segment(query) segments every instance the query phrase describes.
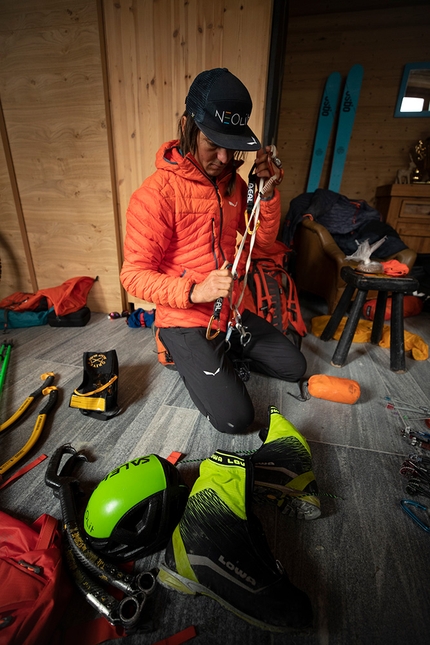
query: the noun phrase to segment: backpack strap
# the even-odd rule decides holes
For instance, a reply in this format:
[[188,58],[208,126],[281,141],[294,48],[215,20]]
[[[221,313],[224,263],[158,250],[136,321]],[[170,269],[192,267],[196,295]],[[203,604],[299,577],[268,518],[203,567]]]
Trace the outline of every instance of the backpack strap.
[[49,514],[45,514],[43,517],[43,522],[35,548],[35,550],[45,550],[49,548],[52,544],[56,533],[58,529],[58,520]]
[[305,336],[307,333],[307,329],[301,313],[296,285],[288,272],[284,272],[288,283],[288,289],[286,289],[287,295],[287,307],[289,314],[289,319],[293,327],[301,336]]
[[[78,641],[80,645],[97,645],[109,640],[114,640],[127,636],[122,628],[111,624],[103,617],[98,617],[83,624],[68,629],[66,633],[62,635],[61,645],[75,645]],[[153,645],[180,645],[194,638],[197,634],[194,626],[190,626],[185,629],[158,642]],[[60,641],[58,639],[55,645],[60,645]]]
[[270,296],[265,273],[259,262],[255,262],[253,265],[255,294],[257,310],[258,315],[262,315],[267,320],[271,321],[270,312],[271,314],[271,301],[269,301],[269,296]]
[[17,471],[5,481],[3,481],[0,475],[0,490],[12,483],[20,477],[25,474],[29,471],[47,458],[47,454],[41,454],[40,456],[34,459],[34,460]]
[[165,639],[158,641],[153,645],[180,645],[194,638],[197,634],[196,630],[194,626],[189,626],[189,627]]

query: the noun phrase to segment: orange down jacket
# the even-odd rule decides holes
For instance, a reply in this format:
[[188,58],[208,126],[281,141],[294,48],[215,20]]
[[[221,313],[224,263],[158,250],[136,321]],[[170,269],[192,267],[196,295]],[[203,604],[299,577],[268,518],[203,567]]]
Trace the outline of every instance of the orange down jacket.
[[[221,268],[225,260],[233,264],[236,246],[237,232],[244,233],[247,185],[238,174],[233,195],[225,196],[226,188],[231,177],[231,169],[213,180],[206,175],[192,155],[181,156],[176,140],[162,145],[156,156],[156,169],[131,196],[128,209],[121,281],[126,291],[131,295],[156,304],[156,323],[158,327],[206,327],[213,312],[213,303],[192,304],[189,300],[189,293],[193,284],[202,282],[211,271]],[[277,237],[280,220],[280,195],[275,189],[273,199],[261,202],[260,222],[255,239],[260,248],[269,250]],[[226,330],[229,317],[229,304],[226,298],[220,316],[220,329]],[[236,280],[233,302],[237,300],[242,284]],[[246,246],[241,258],[247,256]]]

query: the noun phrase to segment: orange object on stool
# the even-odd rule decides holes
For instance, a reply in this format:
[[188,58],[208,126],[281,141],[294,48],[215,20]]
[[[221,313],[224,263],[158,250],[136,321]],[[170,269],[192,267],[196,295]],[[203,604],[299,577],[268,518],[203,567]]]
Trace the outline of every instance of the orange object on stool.
[[385,274],[395,277],[398,277],[406,275],[409,273],[409,269],[407,265],[399,262],[399,261],[394,259],[381,263]]

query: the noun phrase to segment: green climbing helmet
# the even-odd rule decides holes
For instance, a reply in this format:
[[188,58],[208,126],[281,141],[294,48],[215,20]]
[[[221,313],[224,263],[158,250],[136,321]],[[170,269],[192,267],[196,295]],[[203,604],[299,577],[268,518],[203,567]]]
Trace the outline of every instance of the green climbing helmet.
[[165,547],[184,511],[189,492],[178,469],[172,463],[157,455],[151,454],[128,461],[111,471],[98,485],[89,499],[84,516],[84,529],[89,543],[94,551],[113,560],[120,561],[128,561],[153,554]]

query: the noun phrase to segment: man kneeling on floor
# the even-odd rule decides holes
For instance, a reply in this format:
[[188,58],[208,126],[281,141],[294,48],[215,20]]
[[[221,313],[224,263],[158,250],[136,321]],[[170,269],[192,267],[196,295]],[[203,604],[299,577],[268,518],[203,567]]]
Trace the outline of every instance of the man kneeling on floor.
[[196,406],[218,431],[231,434],[245,433],[254,420],[254,407],[238,367],[245,364],[253,371],[291,382],[297,382],[306,372],[306,361],[299,349],[271,324],[248,310],[239,311],[234,324],[229,326],[231,305],[239,300],[242,284],[239,265],[235,277],[231,271],[235,255],[237,235],[250,231],[245,216],[247,204],[247,185],[237,172],[242,164],[240,151],[256,152],[255,176],[263,181],[260,216],[255,238],[259,248],[269,251],[277,238],[281,215],[280,194],[274,186],[273,172],[280,173],[271,161],[270,146],[264,150],[247,124],[253,107],[249,92],[239,79],[222,67],[200,73],[191,85],[186,101],[186,108],[179,122],[179,139],[167,142],[159,150],[156,159],[156,170],[132,195],[127,213],[127,224],[121,281],[127,293],[156,304],[156,322],[160,339],[168,351]]

